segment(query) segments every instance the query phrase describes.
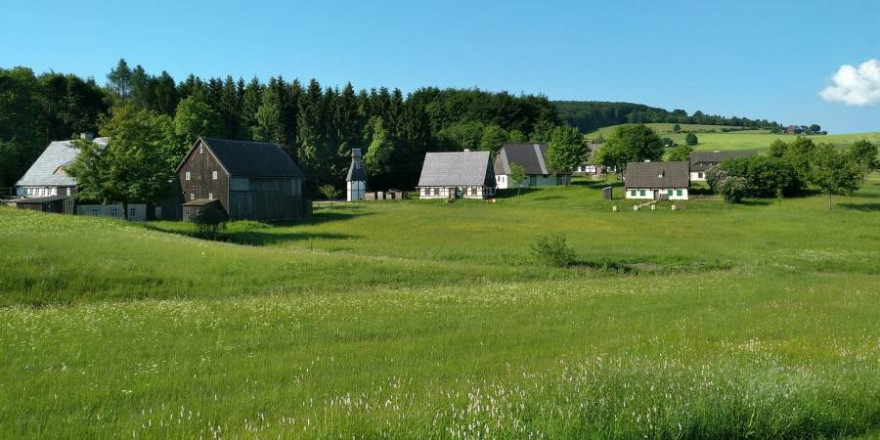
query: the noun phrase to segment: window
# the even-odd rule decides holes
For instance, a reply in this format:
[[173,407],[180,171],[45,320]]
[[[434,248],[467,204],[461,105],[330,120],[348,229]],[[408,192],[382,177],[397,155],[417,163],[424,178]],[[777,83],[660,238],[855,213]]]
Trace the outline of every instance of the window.
[[668,196],[672,196],[673,194],[673,190],[671,189],[667,189],[667,194]]
[[194,193],[190,193],[190,200],[194,200]]
[[200,145],[199,150],[199,154],[203,154],[203,145]]
[[208,198],[209,200],[213,200],[213,193],[209,193]]
[[677,189],[676,191],[676,195],[678,196],[682,196],[683,194],[683,190],[681,189]]
[[67,188],[66,191],[66,195],[69,196],[71,195],[71,188]]
[[186,181],[190,181],[191,177],[191,173],[187,171],[185,174],[185,179]]
[[698,173],[698,178],[703,178],[704,174],[701,172]]
[[212,174],[212,180],[218,180],[218,173],[217,171],[213,171]]
[[110,212],[110,216],[116,218],[114,217],[118,217],[118,209],[117,207],[113,207]]
[[437,187],[433,188],[433,195],[439,195],[439,188],[435,188]]
[[631,196],[636,196],[637,194],[637,190],[634,189],[630,191]]
[[130,219],[134,219],[138,217],[137,214],[137,209],[133,207],[130,207],[129,210],[129,215],[128,215]]
[[646,190],[643,189],[639,191],[639,195],[641,196],[645,196],[646,194]]
[[99,214],[99,210],[96,208],[92,208],[91,211],[92,216],[98,216]]

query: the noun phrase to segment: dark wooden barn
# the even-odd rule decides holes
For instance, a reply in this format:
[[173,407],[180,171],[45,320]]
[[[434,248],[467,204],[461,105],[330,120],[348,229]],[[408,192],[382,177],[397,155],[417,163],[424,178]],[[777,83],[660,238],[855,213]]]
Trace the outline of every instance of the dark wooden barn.
[[311,215],[311,202],[303,197],[303,173],[278,144],[270,143],[235,141],[210,138],[199,138],[177,168],[177,172],[187,206],[200,206],[195,201],[218,201],[221,208],[231,220],[246,219],[258,220],[301,219]]

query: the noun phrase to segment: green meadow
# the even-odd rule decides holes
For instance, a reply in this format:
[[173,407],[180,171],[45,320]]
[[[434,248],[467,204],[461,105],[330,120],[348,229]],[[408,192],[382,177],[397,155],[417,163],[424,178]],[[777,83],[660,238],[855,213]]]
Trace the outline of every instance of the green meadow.
[[[794,135],[774,134],[764,130],[751,130],[722,132],[722,128],[736,128],[711,125],[680,124],[681,132],[677,133],[673,132],[674,124],[660,123],[651,123],[646,125],[655,130],[660,136],[669,138],[681,145],[685,144],[686,131],[692,131],[697,134],[699,143],[696,147],[696,151],[711,151],[718,150],[722,151],[743,150],[762,151],[767,149],[774,140],[779,139],[788,142],[794,139]],[[880,142],[880,132],[863,133],[816,135],[808,137],[817,143],[830,143],[842,148],[850,146],[855,142],[864,139],[876,144]],[[610,126],[598,129],[584,135],[588,139],[593,139],[601,135],[607,139],[617,126]]]
[[[601,200],[601,187],[617,183],[579,180],[573,186],[504,194],[493,204],[477,201],[413,201],[320,205],[311,221],[279,224],[232,222],[219,243],[195,239],[191,225],[172,222],[136,224],[105,218],[64,216],[0,209],[0,438],[447,438],[869,438],[880,433],[880,176],[873,174],[855,195],[837,198],[834,212],[820,193],[785,200],[751,200],[732,206],[706,194],[683,204],[634,211],[630,202]],[[582,264],[570,269],[548,268],[531,256],[530,245],[541,235],[563,233]]]

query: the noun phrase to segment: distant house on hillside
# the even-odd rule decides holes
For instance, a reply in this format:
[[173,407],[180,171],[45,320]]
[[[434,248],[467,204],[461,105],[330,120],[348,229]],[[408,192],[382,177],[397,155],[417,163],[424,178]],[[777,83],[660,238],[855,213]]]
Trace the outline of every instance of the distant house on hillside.
[[303,197],[303,173],[279,145],[272,143],[248,142],[206,138],[199,138],[178,166],[176,171],[186,200],[184,207],[184,220],[191,221],[200,211],[212,206],[218,207],[231,219],[273,220],[278,219],[301,219],[311,215],[311,202]]
[[564,185],[570,183],[570,175],[554,175],[546,164],[546,157],[548,145],[543,143],[509,143],[503,145],[496,154],[494,161],[494,170],[497,186],[500,190],[513,187],[509,180],[510,168],[510,163],[516,163],[522,166],[525,172],[526,179],[521,183],[521,187],[535,187]]
[[[16,184],[15,193],[19,198],[11,200],[9,204],[19,208],[47,212],[97,216],[124,217],[123,206],[117,203],[104,204],[99,201],[77,201],[75,197],[77,193],[77,183],[75,178],[66,173],[66,169],[75,162],[79,154],[79,150],[73,146],[73,140],[52,141],[25,174]],[[164,206],[167,201],[163,201],[158,204],[149,206],[144,203],[132,203],[128,205],[128,220],[142,221],[161,218],[170,219],[179,218],[176,214],[180,209],[173,206]],[[109,138],[94,138],[88,133],[82,133],[80,139],[94,142],[102,149],[107,147],[110,142]]]
[[743,157],[755,156],[756,152],[746,151],[733,151],[725,152],[716,151],[712,152],[692,152],[689,157],[690,167],[690,181],[706,181],[706,172],[711,168],[717,166],[725,159]]
[[602,174],[603,170],[602,166],[596,162],[596,154],[603,144],[595,143],[590,143],[588,146],[588,152],[582,164],[581,164],[574,170],[574,174],[581,175],[595,175]]
[[421,199],[430,199],[459,197],[468,198],[486,198],[494,196],[496,188],[496,181],[490,157],[490,151],[465,152],[430,152],[426,154],[417,188]]
[[804,128],[802,126],[790,125],[785,129],[785,133],[791,135],[798,135],[803,133],[804,132]]
[[625,183],[625,199],[672,200],[687,200],[689,184],[689,162],[632,162],[627,165]]

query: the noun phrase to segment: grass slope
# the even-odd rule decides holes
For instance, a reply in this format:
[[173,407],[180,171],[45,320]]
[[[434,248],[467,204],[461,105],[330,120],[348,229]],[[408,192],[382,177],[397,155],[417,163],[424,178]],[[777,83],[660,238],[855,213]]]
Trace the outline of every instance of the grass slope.
[[[373,203],[319,210],[313,222],[267,227],[247,222],[231,225],[231,239],[249,245],[204,242],[153,228],[185,232],[186,226],[172,223],[137,225],[107,219],[59,216],[0,209],[0,301],[0,347],[0,414],[1,438],[433,438],[791,438],[871,435],[880,428],[880,384],[875,377],[880,355],[880,277],[878,273],[880,182],[875,176],[856,196],[839,199],[838,210],[828,213],[822,196],[728,207],[713,199],[688,202],[684,211],[612,211],[599,192],[600,183],[536,191],[492,205],[479,202]],[[537,235],[562,230],[586,261],[621,261],[653,268],[625,275],[601,270],[541,268],[528,255],[528,246]]]
[[[682,131],[696,131],[699,143],[695,149],[707,151],[718,150],[724,151],[735,150],[750,150],[759,151],[766,150],[775,139],[790,141],[796,137],[782,134],[773,134],[766,131],[758,130],[741,131],[725,133],[721,132],[722,126],[681,124]],[[859,140],[865,139],[874,143],[880,143],[880,132],[872,132],[818,136],[809,137],[815,142],[825,142],[833,144],[839,147],[846,147]],[[656,124],[645,124],[653,129],[662,137],[669,137],[679,144],[684,144],[686,133],[675,133],[671,131],[674,124],[654,123]],[[591,139],[601,135],[607,139],[617,126],[609,126],[585,134],[586,138]]]

